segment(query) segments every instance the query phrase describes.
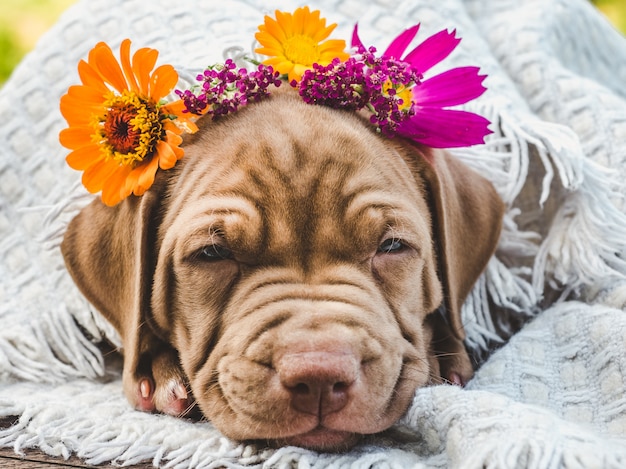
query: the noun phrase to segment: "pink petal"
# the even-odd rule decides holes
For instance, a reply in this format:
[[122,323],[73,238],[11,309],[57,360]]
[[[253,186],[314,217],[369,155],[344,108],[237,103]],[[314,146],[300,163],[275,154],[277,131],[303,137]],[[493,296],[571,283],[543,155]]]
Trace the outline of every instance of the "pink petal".
[[406,50],[409,45],[415,37],[419,29],[420,25],[418,22],[418,24],[406,30],[395,38],[383,54],[383,57],[393,58],[398,60],[401,59],[402,55]]
[[419,108],[416,115],[400,124],[396,134],[435,148],[446,148],[461,147],[484,143],[484,137],[492,132],[488,129],[489,121],[483,117],[473,113],[464,111],[435,108]]
[[414,87],[412,92],[414,101],[420,106],[445,107],[463,104],[482,95],[486,89],[482,84],[487,75],[478,75],[479,67],[458,67],[444,72],[424,81],[419,85]]
[[352,36],[351,45],[352,48],[357,48],[357,50],[364,49],[366,49],[363,43],[360,39],[358,35],[358,23],[356,23],[354,27]]
[[431,36],[425,40],[409,53],[403,60],[409,63],[420,73],[424,74],[431,68],[446,58],[457,46],[461,39],[455,37],[456,29],[450,33],[446,30],[444,30]]

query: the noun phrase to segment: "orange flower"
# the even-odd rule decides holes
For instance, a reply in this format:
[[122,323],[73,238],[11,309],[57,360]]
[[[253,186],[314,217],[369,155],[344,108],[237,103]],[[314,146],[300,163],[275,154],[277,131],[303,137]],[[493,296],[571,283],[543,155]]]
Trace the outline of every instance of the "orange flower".
[[299,81],[306,70],[311,69],[313,64],[326,65],[330,64],[334,58],[338,58],[343,61],[350,56],[345,52],[346,44],[344,40],[326,40],[337,25],[333,24],[326,26],[326,20],[320,17],[320,11],[310,11],[308,7],[303,7],[295,10],[293,14],[279,11],[275,11],[276,19],[266,16],[264,24],[260,25],[255,36],[262,47],[256,49],[255,52],[271,57],[262,63],[271,66],[281,74],[287,74],[290,82],[294,80]]
[[183,114],[184,105],[180,100],[165,105],[160,101],[170,93],[178,81],[178,74],[171,65],[162,65],[154,69],[159,51],[147,48],[140,49],[130,56],[130,39],[122,42],[120,49],[120,63],[116,60],[110,47],[104,43],[99,43],[90,51],[87,62],[81,61],[77,67],[82,85],[71,86],[61,99],[60,109],[69,126],[60,132],[60,143],[71,151],[65,160],[71,168],[83,171],[82,182],[90,193],[102,192],[102,200],[106,205],[113,206],[131,194],[141,195],[153,184],[157,169],[171,169],[185,152],[179,147],[182,141],[181,134],[185,126],[193,132],[195,125],[189,119],[189,114]]

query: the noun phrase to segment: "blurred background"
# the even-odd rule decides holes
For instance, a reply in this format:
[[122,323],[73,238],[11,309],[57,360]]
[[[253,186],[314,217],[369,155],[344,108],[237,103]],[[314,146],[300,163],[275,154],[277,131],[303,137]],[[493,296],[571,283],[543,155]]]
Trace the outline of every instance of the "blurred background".
[[[63,11],[77,0],[0,0],[0,86],[6,81],[15,66],[27,52],[33,48],[42,34],[56,21]],[[623,34],[626,34],[626,0],[591,0]]]

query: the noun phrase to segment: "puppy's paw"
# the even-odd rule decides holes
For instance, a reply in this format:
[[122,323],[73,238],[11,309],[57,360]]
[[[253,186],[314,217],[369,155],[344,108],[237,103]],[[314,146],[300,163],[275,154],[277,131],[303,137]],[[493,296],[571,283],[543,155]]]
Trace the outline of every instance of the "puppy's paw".
[[178,356],[173,350],[166,353],[162,353],[153,359],[152,366],[152,373],[155,384],[155,389],[153,395],[153,401],[157,411],[174,416],[184,416],[190,412],[194,403],[190,390],[188,388],[185,376],[179,363]]
[[174,416],[186,416],[193,410],[195,402],[188,388],[184,373],[179,363],[177,352],[172,349],[167,349],[156,354],[149,359],[144,359],[142,365],[130,382],[125,384],[126,393],[131,403],[136,409],[147,412],[159,412]]

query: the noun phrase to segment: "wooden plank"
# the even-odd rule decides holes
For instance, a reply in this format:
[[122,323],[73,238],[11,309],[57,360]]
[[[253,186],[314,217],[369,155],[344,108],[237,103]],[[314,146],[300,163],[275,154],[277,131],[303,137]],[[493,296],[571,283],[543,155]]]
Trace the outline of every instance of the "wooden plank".
[[[92,466],[73,456],[68,461],[61,458],[53,458],[38,450],[28,450],[24,451],[25,455],[23,457],[14,453],[13,449],[5,448],[0,448],[0,469],[50,469],[75,468],[119,469],[119,466],[106,465]],[[155,469],[150,463],[123,467],[133,469]]]
[[14,453],[12,449],[0,448],[0,469],[16,468],[23,469],[47,469],[74,468],[86,468],[90,467],[74,457],[67,461],[61,458],[52,458],[38,451],[32,450],[27,451],[23,457]]

